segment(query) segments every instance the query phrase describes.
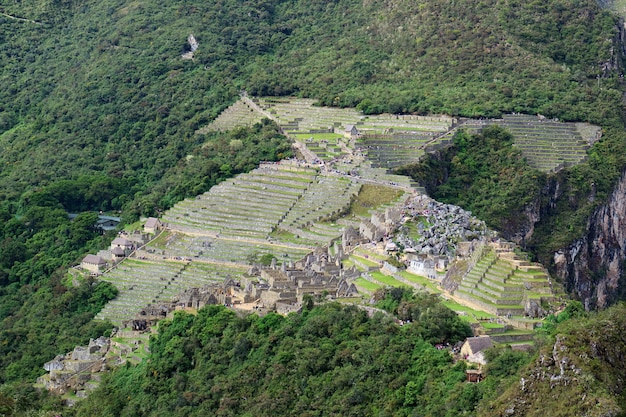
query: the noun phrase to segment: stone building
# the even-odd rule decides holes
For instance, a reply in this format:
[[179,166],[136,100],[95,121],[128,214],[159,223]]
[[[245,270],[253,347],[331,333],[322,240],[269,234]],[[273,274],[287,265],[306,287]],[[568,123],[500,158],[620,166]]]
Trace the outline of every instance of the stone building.
[[134,243],[128,239],[124,237],[117,237],[111,242],[110,249],[111,250],[118,248],[122,249],[125,253],[127,256],[131,253],[134,248]]
[[91,254],[87,254],[83,259],[81,263],[81,268],[82,268],[96,274],[98,274],[105,270],[107,266],[107,262],[99,256]]
[[470,337],[466,339],[461,348],[460,354],[469,362],[481,364],[483,365],[486,364],[486,360],[484,356],[484,351],[489,348],[493,347],[493,342],[489,336],[480,336],[476,337]]
[[146,221],[143,227],[144,232],[147,233],[154,234],[163,229],[163,225],[159,219],[153,217],[149,217]]

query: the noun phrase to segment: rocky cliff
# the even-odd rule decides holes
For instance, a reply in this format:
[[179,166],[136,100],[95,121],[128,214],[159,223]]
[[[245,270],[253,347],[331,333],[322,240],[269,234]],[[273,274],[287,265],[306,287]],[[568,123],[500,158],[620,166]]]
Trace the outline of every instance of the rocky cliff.
[[586,235],[576,241],[568,247],[557,251],[553,257],[556,274],[559,278],[574,295],[582,301],[587,309],[604,308],[618,299],[625,291],[624,272],[626,256],[626,172],[624,172],[606,203],[595,210],[588,220]]
[[623,364],[626,357],[626,345],[623,333],[625,322],[626,305],[620,304],[596,315],[592,315],[586,319],[561,324],[553,341],[542,347],[535,362],[524,371],[518,381],[497,400],[488,404],[483,410],[479,410],[478,414],[485,417],[506,416],[510,417],[521,416],[528,417],[551,416],[582,416],[611,417],[623,415],[625,403],[624,399],[625,375]]

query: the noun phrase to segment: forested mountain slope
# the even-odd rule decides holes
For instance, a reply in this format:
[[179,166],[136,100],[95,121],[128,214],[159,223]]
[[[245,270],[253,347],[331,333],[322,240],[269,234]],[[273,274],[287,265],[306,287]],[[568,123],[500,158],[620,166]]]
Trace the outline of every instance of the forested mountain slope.
[[[481,116],[513,111],[544,114],[570,120],[587,120],[599,123],[619,114],[619,94],[616,88],[620,54],[615,18],[598,8],[594,1],[554,1],[537,4],[499,1],[437,2],[360,2],[227,1],[199,3],[88,1],[48,2],[31,0],[3,5],[4,14],[35,20],[38,24],[2,17],[1,83],[7,87],[0,94],[0,143],[3,167],[0,188],[12,199],[25,189],[83,173],[103,172],[114,178],[128,178],[141,191],[191,150],[200,141],[192,132],[213,118],[243,87],[253,94],[297,94],[319,98],[324,105],[357,106],[365,111],[414,111]],[[193,60],[181,60],[192,32],[200,44]],[[134,197],[134,193],[126,193],[120,204]]]
[[[558,0],[527,2],[510,0],[426,1],[278,1],[227,0],[208,2],[57,0],[1,1],[0,6],[0,244],[0,333],[2,365],[0,382],[31,380],[38,361],[22,346],[47,346],[57,354],[68,349],[59,339],[75,324],[74,338],[85,340],[93,330],[87,319],[112,295],[109,288],[87,284],[73,290],[60,272],[90,249],[103,247],[105,239],[92,230],[94,216],[86,215],[77,223],[68,222],[67,211],[121,210],[126,220],[167,208],[179,199],[201,193],[225,177],[252,168],[260,159],[276,159],[289,154],[289,144],[271,123],[224,134],[198,135],[194,133],[235,100],[242,88],[251,94],[296,95],[317,98],[324,105],[355,106],[367,113],[386,111],[393,112],[442,113],[475,117],[521,112],[595,123],[606,129],[602,141],[591,150],[588,162],[559,174],[540,197],[543,210],[538,235],[545,239],[534,242],[538,252],[549,254],[584,233],[585,219],[607,197],[625,164],[624,144],[621,28],[617,18],[591,0]],[[193,60],[183,60],[189,33],[200,42]],[[44,318],[56,324],[43,327]]]

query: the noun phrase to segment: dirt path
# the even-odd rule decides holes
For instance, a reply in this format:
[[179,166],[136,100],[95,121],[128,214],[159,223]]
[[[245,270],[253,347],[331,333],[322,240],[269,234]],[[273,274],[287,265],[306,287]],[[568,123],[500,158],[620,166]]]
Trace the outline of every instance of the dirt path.
[[275,116],[261,108],[259,105],[252,100],[245,94],[241,94],[241,100],[256,111],[260,113],[265,117],[275,122],[279,125],[279,123]]
[[28,19],[16,17],[5,13],[4,12],[0,12],[0,15],[14,20],[26,22],[39,25],[42,25],[43,23]]

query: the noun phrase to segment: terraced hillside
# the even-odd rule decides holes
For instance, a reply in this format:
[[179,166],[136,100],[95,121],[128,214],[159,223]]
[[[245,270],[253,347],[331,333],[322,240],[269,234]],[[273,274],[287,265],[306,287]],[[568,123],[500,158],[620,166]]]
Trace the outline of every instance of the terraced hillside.
[[278,225],[278,229],[292,233],[314,244],[324,244],[341,234],[341,229],[327,225],[322,225],[318,223],[324,219],[337,218],[346,209],[351,201],[357,194],[361,186],[360,184],[344,177],[334,176],[324,176],[315,181],[283,218]]
[[[365,115],[356,109],[344,108],[319,107],[314,105],[314,100],[306,99],[266,97],[252,101],[242,99],[227,109],[210,125],[198,131],[225,130],[259,121],[265,114],[272,117],[287,134],[302,142],[323,161],[335,160],[348,153],[347,148],[367,156],[373,167],[389,169],[417,162],[424,153],[451,142],[452,137],[457,128],[462,128],[474,133],[479,132],[486,126],[497,124],[509,129],[514,137],[516,146],[521,150],[531,166],[545,172],[552,172],[582,162],[587,156],[586,151],[602,135],[599,127],[583,123],[565,123],[536,116],[515,114],[504,115],[502,119],[487,119],[483,120],[459,119],[443,116],[389,115]],[[358,140],[354,142],[344,136],[343,131],[347,125],[354,125],[359,131]]]
[[112,270],[101,276],[101,279],[114,284],[119,291],[118,296],[106,305],[96,318],[109,320],[117,325],[121,325],[122,321],[127,320],[135,316],[141,308],[149,304],[161,301],[168,301],[183,290],[190,287],[207,285],[211,283],[223,281],[228,275],[233,275],[245,272],[244,268],[223,267],[218,265],[204,264],[197,262],[188,262],[156,260],[126,259]]
[[463,277],[459,286],[454,292],[454,296],[478,306],[491,314],[500,315],[522,316],[528,312],[528,306],[540,307],[544,301],[551,301],[554,297],[547,274],[541,266],[517,258],[513,252],[511,245],[495,245],[486,245],[477,263]]
[[506,115],[500,120],[490,120],[489,124],[498,124],[507,129],[513,134],[515,146],[521,150],[531,166],[545,172],[556,171],[564,167],[575,165],[583,161],[587,156],[586,152],[593,143],[600,138],[601,132],[599,127],[583,123],[565,123],[541,118],[537,116],[523,115]]
[[[170,230],[187,234],[205,236],[213,238],[266,241],[274,230],[278,229],[297,234],[304,234],[306,229],[324,220],[335,217],[348,207],[351,201],[358,192],[360,186],[356,181],[346,176],[333,175],[295,164],[271,164],[255,170],[248,174],[242,174],[231,180],[223,182],[206,193],[193,199],[186,200],[176,205],[163,216],[163,221],[167,223]],[[327,230],[327,233],[317,233],[315,238],[308,239],[315,244],[326,243],[341,234],[340,230]]]
[[208,125],[198,130],[196,133],[203,134],[213,131],[226,131],[231,130],[237,127],[246,126],[250,126],[262,120],[264,115],[251,106],[244,100],[238,100],[224,111]]
[[271,114],[279,125],[288,133],[310,133],[322,131],[327,132],[332,131],[336,128],[341,128],[346,125],[356,125],[362,122],[362,113],[353,108],[342,108],[320,107],[314,106],[315,100],[309,99],[280,98],[274,97],[267,97],[255,99],[259,106]]
[[450,139],[441,140],[440,135],[433,132],[407,132],[397,132],[386,134],[366,134],[357,142],[357,148],[367,156],[372,162],[372,166],[390,169],[417,162],[424,154],[428,145],[437,143],[444,144],[450,143]]
[[[323,107],[314,106],[314,100],[306,99],[272,98],[259,98],[256,103],[274,117],[275,121],[291,136],[306,143],[307,147],[318,155],[321,160],[329,161],[344,154],[343,149],[348,146],[355,147],[368,155],[374,167],[389,168],[417,161],[423,153],[423,148],[427,143],[434,142],[452,127],[456,120],[446,116],[393,115],[388,114],[374,115],[365,115],[356,109]],[[343,130],[350,125],[355,126],[359,133],[359,140],[354,144],[350,144],[350,138],[343,137]]]
[[[275,164],[264,164],[251,172],[223,182],[202,195],[180,202],[162,216],[161,221],[168,227],[157,238],[136,252],[136,258],[126,260],[101,278],[116,285],[120,292],[119,296],[107,305],[97,318],[110,320],[117,324],[132,317],[145,305],[169,299],[186,288],[205,285],[243,274],[252,262],[257,262],[265,256],[275,257],[279,263],[299,260],[316,246],[323,245],[340,236],[344,226],[335,222],[349,207],[358,194],[363,182],[386,183],[394,182],[396,188],[405,189],[411,187],[408,178],[390,175],[381,169],[371,168],[364,161],[358,175],[310,167],[298,161],[290,160]],[[404,183],[395,184],[394,179]]]
[[[334,222],[350,205],[364,183],[387,184],[409,191],[417,189],[408,177],[390,175],[387,169],[414,161],[431,148],[448,142],[456,129],[465,128],[477,133],[486,125],[499,123],[511,130],[518,146],[536,168],[548,171],[583,160],[587,146],[599,137],[599,128],[584,124],[568,124],[544,120],[534,116],[510,115],[498,120],[455,120],[443,117],[393,116],[389,115],[365,116],[353,109],[344,109],[315,107],[310,99],[261,99],[254,103],[246,98],[232,106],[217,119],[211,129],[226,130],[269,114],[288,132],[325,160],[333,160],[326,168],[314,167],[295,160],[263,165],[255,170],[219,184],[203,195],[182,201],[165,213],[162,219],[169,230],[139,253],[143,260],[127,260],[102,278],[120,288],[120,295],[98,315],[118,323],[129,318],[142,306],[172,296],[187,287],[203,285],[243,273],[248,265],[266,255],[275,257],[279,263],[298,260],[316,246],[325,244],[342,234],[343,225]],[[522,316],[531,304],[538,306],[552,297],[547,275],[541,268],[518,259],[505,247],[487,249],[472,270],[466,274],[454,295],[493,314]],[[364,292],[376,286],[394,284],[389,277],[376,273],[362,278],[357,283]],[[357,141],[338,133],[347,124],[355,124],[362,134]],[[347,262],[369,271],[371,260],[354,256]]]

